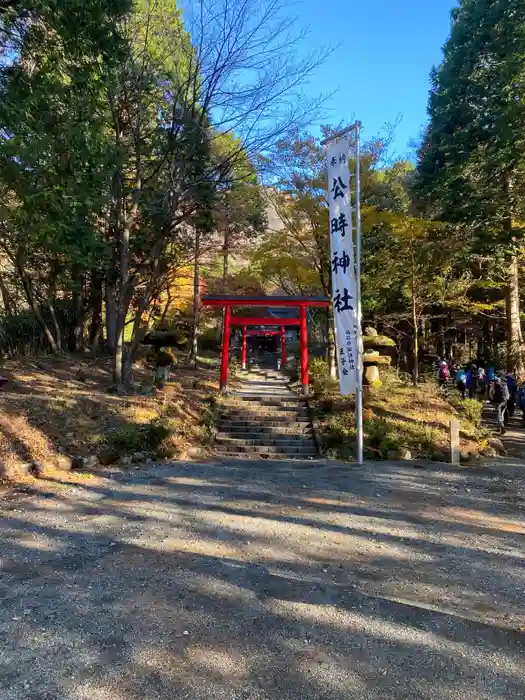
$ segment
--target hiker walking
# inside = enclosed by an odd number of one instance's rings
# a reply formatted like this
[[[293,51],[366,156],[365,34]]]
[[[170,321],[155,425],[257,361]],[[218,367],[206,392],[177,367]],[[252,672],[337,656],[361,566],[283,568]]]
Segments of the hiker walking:
[[[496,378],[495,367],[490,363],[487,372],[487,398],[490,402],[493,390],[493,386]]]
[[[487,376],[484,367],[481,365],[478,369],[477,392],[480,400],[486,392],[487,388]]]
[[[507,407],[508,414],[511,419],[514,414],[515,410],[516,402],[518,387],[517,380],[511,372],[508,372],[506,376],[506,381],[509,393],[509,397]]]
[[[455,376],[456,386],[463,400],[466,398],[467,385],[466,382],[467,378],[465,369],[460,367],[457,371]]]
[[[520,386],[517,392],[517,404],[518,408],[522,411],[522,418],[525,423],[525,381],[523,381]]]
[[[469,398],[473,398],[477,392],[478,388],[478,380],[479,374],[477,366],[474,363],[467,372],[466,380]]]
[[[440,389],[446,391],[449,378],[450,378],[450,373],[448,365],[446,361],[441,360],[438,368],[436,377],[437,379],[438,385]]]
[[[507,405],[510,394],[508,389],[507,382],[498,377],[495,380],[493,385],[491,401],[497,413],[497,418],[500,434],[504,435],[506,431],[506,426],[508,423],[508,416]]]

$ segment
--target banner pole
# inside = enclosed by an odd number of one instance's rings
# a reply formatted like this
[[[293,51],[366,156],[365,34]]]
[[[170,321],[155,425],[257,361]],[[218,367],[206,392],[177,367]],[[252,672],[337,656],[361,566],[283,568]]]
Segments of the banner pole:
[[[361,283],[361,207],[360,158],[360,133],[362,124],[358,121],[355,125],[356,141],[356,297],[356,318],[357,324],[356,335],[357,357],[356,370],[357,374],[356,379],[356,430],[357,464],[363,465],[363,385],[363,353],[362,328]]]

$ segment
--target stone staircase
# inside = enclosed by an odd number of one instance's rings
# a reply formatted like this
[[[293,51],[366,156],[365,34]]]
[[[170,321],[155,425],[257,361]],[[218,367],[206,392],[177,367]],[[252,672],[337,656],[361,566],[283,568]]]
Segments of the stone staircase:
[[[220,400],[220,410],[215,445],[216,453],[221,456],[235,458],[280,459],[310,459],[318,456],[305,400],[289,389],[287,377],[277,370],[256,369],[242,373],[236,381],[234,390]]]

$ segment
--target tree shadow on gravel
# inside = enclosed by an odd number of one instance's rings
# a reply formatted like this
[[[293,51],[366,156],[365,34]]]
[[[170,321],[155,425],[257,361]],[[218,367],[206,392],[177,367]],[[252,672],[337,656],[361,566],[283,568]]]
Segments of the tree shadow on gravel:
[[[362,470],[325,467],[314,469],[265,462],[261,464],[175,464],[147,471],[116,475],[112,480],[71,486],[49,481],[39,494],[3,502],[0,591],[0,627],[4,641],[0,658],[0,695],[3,700],[68,700],[190,698],[197,700],[314,700],[380,699],[384,700],[519,699],[525,697],[524,635],[514,617],[521,609],[525,582],[523,534],[505,530],[523,514],[485,494],[488,477],[432,467],[424,472],[384,466]],[[485,523],[457,519],[466,512],[481,513]]]

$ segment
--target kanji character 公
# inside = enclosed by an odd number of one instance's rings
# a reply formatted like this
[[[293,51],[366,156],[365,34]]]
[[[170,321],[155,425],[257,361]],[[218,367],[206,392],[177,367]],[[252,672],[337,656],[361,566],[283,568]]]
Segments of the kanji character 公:
[[[333,179],[333,185],[331,191],[333,194],[333,199],[335,200],[339,197],[344,197],[344,192],[343,190],[347,189],[347,185],[345,185],[340,176]]]

